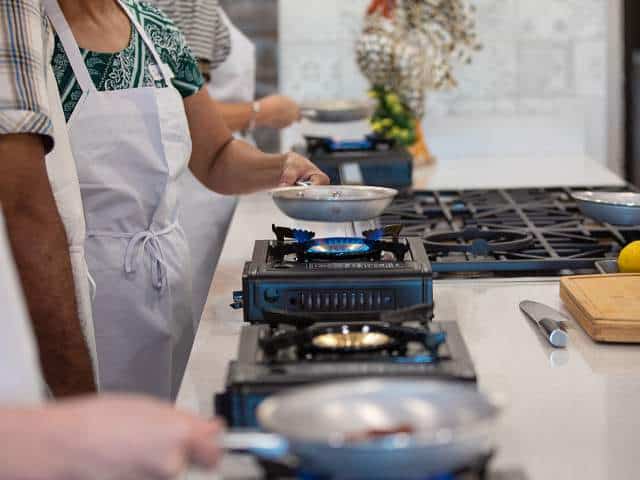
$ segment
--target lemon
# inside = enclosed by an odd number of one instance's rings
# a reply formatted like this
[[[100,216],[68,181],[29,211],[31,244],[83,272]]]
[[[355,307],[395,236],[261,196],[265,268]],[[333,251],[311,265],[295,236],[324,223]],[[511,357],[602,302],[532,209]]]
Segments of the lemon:
[[[621,252],[618,258],[618,266],[621,273],[640,273],[640,241],[634,241],[626,246]]]

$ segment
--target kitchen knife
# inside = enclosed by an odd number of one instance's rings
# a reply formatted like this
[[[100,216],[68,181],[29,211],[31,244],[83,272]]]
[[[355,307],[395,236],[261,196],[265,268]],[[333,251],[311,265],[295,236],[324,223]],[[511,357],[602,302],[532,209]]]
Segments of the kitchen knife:
[[[568,335],[561,322],[565,321],[566,317],[558,311],[546,305],[532,301],[524,301],[520,303],[520,309],[532,320],[533,320],[544,333],[551,345],[558,348],[562,348],[566,347],[568,340]]]

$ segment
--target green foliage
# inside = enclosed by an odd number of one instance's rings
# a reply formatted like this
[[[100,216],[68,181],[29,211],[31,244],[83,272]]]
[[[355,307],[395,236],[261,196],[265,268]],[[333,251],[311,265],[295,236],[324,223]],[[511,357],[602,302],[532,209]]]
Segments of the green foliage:
[[[409,147],[417,142],[416,121],[408,107],[402,103],[399,96],[388,88],[381,86],[374,86],[368,94],[378,103],[374,112],[371,118],[372,129],[374,133],[385,138],[391,138],[404,145]]]

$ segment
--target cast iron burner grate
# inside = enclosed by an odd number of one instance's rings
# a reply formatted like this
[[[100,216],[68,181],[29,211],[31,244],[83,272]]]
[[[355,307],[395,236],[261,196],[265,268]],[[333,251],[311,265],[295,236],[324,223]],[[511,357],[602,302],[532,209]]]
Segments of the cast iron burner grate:
[[[337,315],[330,321],[318,321],[317,316],[306,314],[295,315],[280,313],[273,334],[259,339],[259,345],[264,353],[264,360],[269,363],[316,361],[349,362],[360,359],[368,361],[384,361],[399,364],[429,364],[440,360],[439,350],[447,340],[447,334],[442,331],[431,331],[430,324],[433,314],[433,306],[422,305],[408,309],[371,315],[366,321],[345,321],[345,316]]]
[[[296,260],[300,262],[312,261],[361,260],[380,260],[383,252],[390,252],[396,260],[403,259],[408,250],[408,246],[398,241],[402,225],[389,225],[383,228],[370,230],[363,232],[363,237],[338,237],[315,239],[315,232],[272,225],[272,230],[276,236],[277,242],[271,248],[271,254],[276,262],[283,262],[288,255],[294,255]],[[391,240],[383,240],[387,237],[391,237]]]
[[[623,187],[545,188],[480,190],[415,191],[397,198],[380,218],[381,226],[401,224],[403,237],[423,237],[433,271],[439,278],[464,274],[511,276],[586,273],[595,273],[595,261],[616,258],[622,247],[631,241],[640,240],[640,227],[619,227],[599,223],[583,216],[570,194],[582,190],[607,190],[626,191],[632,189]]]

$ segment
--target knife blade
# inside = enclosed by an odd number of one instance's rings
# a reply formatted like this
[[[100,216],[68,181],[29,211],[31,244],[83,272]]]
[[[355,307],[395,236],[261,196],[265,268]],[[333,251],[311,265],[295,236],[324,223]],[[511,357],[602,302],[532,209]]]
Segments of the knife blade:
[[[561,322],[567,321],[567,317],[560,312],[542,303],[527,300],[520,303],[520,308],[525,314],[529,318],[542,330],[550,344],[557,348],[565,348],[568,342],[568,335]]]

